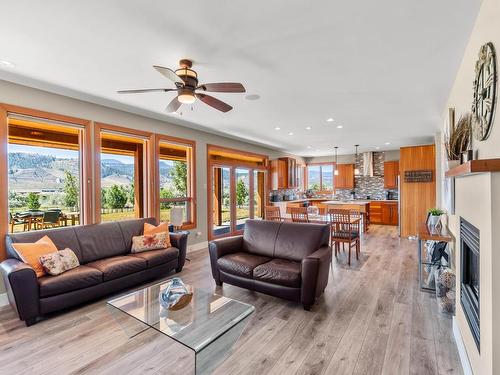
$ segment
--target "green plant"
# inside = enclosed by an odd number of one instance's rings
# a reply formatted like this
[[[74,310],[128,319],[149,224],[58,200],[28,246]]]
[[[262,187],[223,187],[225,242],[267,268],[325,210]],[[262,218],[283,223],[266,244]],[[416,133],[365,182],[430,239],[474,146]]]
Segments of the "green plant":
[[[470,113],[465,115],[461,116],[456,126],[452,126],[452,128],[445,142],[445,146],[448,160],[459,160],[462,152],[468,150],[469,148],[471,136],[471,121],[472,117]]]
[[[64,190],[64,206],[75,210],[78,206],[79,194],[77,181],[75,176],[69,171],[65,171],[65,178],[63,192]]]
[[[442,209],[436,208],[432,208],[428,210],[428,213],[433,216],[440,216],[444,214],[445,213]]]
[[[106,201],[110,208],[115,209],[119,209],[124,208],[127,202],[127,193],[123,187],[118,185],[114,185],[106,191]]]
[[[236,198],[237,204],[240,208],[245,204],[249,194],[248,190],[243,180],[238,180],[238,182],[236,188]]]
[[[41,205],[38,193],[30,192],[27,196],[27,205],[29,210],[35,211],[39,209]]]

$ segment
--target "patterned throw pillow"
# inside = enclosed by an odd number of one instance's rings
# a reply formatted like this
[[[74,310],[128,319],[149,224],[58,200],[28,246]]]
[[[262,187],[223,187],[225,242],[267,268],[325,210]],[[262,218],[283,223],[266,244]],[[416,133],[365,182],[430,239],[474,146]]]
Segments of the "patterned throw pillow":
[[[50,238],[47,236],[45,236],[40,239],[34,243],[13,243],[12,246],[22,261],[28,264],[33,268],[35,272],[37,277],[41,277],[46,274],[39,260],[40,256],[57,252],[57,248]]]
[[[164,222],[163,222],[156,226],[148,223],[144,223],[143,234],[146,235],[151,235],[159,233],[165,233],[166,235],[165,244],[166,242],[166,248],[171,247],[170,235],[168,227],[168,223]]]
[[[150,235],[136,236],[132,237],[132,244],[131,253],[136,253],[153,250],[162,249],[167,247],[167,233],[163,232]]]
[[[80,265],[77,256],[71,249],[67,248],[66,249],[47,254],[40,256],[40,262],[45,272],[53,276],[61,274]]]

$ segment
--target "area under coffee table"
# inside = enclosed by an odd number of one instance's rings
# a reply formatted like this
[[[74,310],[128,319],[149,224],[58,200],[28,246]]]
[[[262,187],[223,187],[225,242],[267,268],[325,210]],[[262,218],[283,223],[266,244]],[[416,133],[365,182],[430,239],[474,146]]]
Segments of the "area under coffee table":
[[[119,314],[125,314],[134,318],[145,325],[145,329],[154,329],[184,345],[195,352],[195,364],[196,374],[209,374],[230,354],[230,350],[241,334],[255,308],[250,305],[219,295],[208,292],[201,289],[193,288],[193,297],[190,303],[182,309],[174,311],[164,309],[159,302],[159,293],[168,287],[169,280],[125,294],[117,298],[108,301],[108,305]]]

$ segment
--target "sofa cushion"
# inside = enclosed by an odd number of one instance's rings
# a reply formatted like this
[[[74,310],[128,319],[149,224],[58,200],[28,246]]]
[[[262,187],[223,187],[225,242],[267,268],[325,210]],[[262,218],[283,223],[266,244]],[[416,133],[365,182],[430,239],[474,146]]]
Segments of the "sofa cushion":
[[[271,260],[271,258],[262,256],[255,255],[243,252],[239,252],[226,255],[218,259],[217,262],[219,269],[223,271],[231,274],[236,275],[252,278],[252,273],[254,268],[261,264],[265,263]]]
[[[99,260],[85,264],[88,266],[96,269],[103,273],[103,281],[106,281],[114,279],[134,273],[143,270],[147,268],[147,260],[134,256],[130,255],[124,256],[117,256]]]
[[[246,220],[245,225],[242,249],[243,251],[258,255],[273,257],[275,249],[275,242],[281,223],[276,221],[252,220]]]
[[[156,224],[156,218],[144,218],[142,219],[135,219],[119,221],[118,223],[122,232],[125,244],[125,248],[130,250],[132,243],[132,237],[137,236],[144,235],[143,230],[145,222],[151,224]]]
[[[174,259],[177,259],[179,254],[179,249],[172,247],[166,249],[154,250],[140,253],[132,254],[132,256],[142,259],[146,260],[148,269],[168,262]]]
[[[275,247],[274,258],[287,259],[287,260],[300,261],[316,251],[323,246],[328,246],[329,242],[329,236],[330,230],[329,225],[325,224],[297,223],[287,223],[285,222],[281,224],[276,240]]]
[[[301,287],[301,263],[293,261],[276,258],[266,263],[260,265],[254,268],[253,273],[254,279],[271,283],[291,287]]]
[[[72,249],[77,256],[80,263],[82,263],[83,259],[79,242],[76,235],[74,227],[63,227],[61,228],[43,230],[38,230],[16,233],[11,233],[7,235],[6,241],[8,245],[7,248],[9,257],[21,260],[10,245],[11,243],[22,242],[35,242],[47,235],[59,250],[67,248]]]
[[[103,281],[103,274],[97,269],[85,266],[80,266],[56,276],[44,276],[38,279],[41,298],[57,295],[88,287],[99,284]]]
[[[105,223],[75,227],[75,231],[80,244],[84,264],[98,260],[120,255],[124,255],[130,251],[130,247],[126,247],[122,231],[118,222],[108,222]]]

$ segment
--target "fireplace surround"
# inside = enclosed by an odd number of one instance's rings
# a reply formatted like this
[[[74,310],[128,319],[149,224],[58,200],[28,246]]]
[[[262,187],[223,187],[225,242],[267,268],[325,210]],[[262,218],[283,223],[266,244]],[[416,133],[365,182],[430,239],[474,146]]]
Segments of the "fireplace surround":
[[[479,229],[463,218],[460,218],[460,238],[461,270],[460,301],[477,347],[480,352],[480,234]]]

